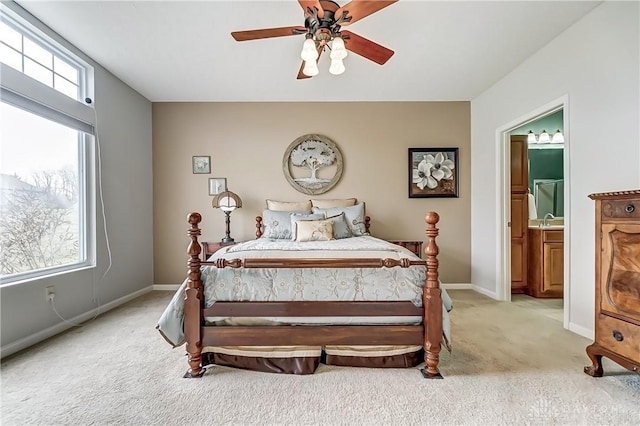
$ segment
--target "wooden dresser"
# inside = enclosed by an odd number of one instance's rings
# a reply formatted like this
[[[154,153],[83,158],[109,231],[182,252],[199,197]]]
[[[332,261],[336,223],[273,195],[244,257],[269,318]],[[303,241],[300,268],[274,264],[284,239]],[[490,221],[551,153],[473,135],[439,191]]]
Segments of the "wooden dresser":
[[[588,197],[596,201],[596,271],[595,342],[586,348],[587,353],[593,364],[584,368],[585,373],[595,377],[603,376],[602,356],[609,358],[626,368],[640,374],[640,190],[592,194]]]

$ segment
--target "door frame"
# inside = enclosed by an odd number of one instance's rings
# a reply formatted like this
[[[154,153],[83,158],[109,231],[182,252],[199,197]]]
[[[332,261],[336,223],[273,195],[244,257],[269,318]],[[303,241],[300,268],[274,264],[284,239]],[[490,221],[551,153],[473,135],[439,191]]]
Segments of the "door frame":
[[[498,248],[499,254],[496,258],[496,275],[498,279],[497,292],[498,300],[511,301],[511,231],[508,223],[511,215],[510,206],[511,169],[510,160],[511,153],[510,146],[510,132],[522,126],[559,110],[563,110],[563,131],[564,139],[563,172],[565,181],[564,189],[564,262],[563,317],[563,328],[568,329],[570,321],[570,260],[571,225],[569,220],[571,216],[570,179],[570,156],[569,98],[567,94],[531,111],[508,123],[496,129],[497,158],[496,179],[497,184],[496,211],[496,224]]]

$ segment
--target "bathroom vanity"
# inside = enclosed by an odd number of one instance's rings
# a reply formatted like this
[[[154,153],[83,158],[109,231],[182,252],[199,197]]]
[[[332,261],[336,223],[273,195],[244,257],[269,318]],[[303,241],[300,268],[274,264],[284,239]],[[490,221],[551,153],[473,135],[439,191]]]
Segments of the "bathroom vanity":
[[[528,252],[529,256],[528,269],[528,294],[534,297],[541,298],[562,298],[564,289],[564,232],[563,225],[555,225],[542,226],[540,225],[530,225],[528,231]]]

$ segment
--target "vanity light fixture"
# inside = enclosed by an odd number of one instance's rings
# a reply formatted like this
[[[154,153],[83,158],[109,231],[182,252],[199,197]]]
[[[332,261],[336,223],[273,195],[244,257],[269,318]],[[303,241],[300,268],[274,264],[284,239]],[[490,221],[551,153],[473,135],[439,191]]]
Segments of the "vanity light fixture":
[[[536,136],[534,132],[530,130],[527,136],[527,140],[528,144],[551,144],[549,143],[558,144],[564,144],[564,137],[561,131],[559,129],[553,134],[553,138],[544,129],[539,136]]]

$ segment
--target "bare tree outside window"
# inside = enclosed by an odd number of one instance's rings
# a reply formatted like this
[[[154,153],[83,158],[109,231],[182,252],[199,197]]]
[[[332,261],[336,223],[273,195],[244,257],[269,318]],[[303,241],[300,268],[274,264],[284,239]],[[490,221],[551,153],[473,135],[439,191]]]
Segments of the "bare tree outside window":
[[[2,210],[0,220],[0,274],[7,275],[77,262],[79,257],[79,229],[77,209],[78,195],[78,178],[72,170],[61,169],[54,171],[42,171],[24,180],[16,175],[0,175],[1,184]]]
[[[0,102],[3,124],[0,130],[2,155],[0,159],[0,275],[5,282],[54,268],[58,271],[86,261],[83,196],[80,183],[80,141],[84,140],[79,131],[35,115],[29,112]]]

